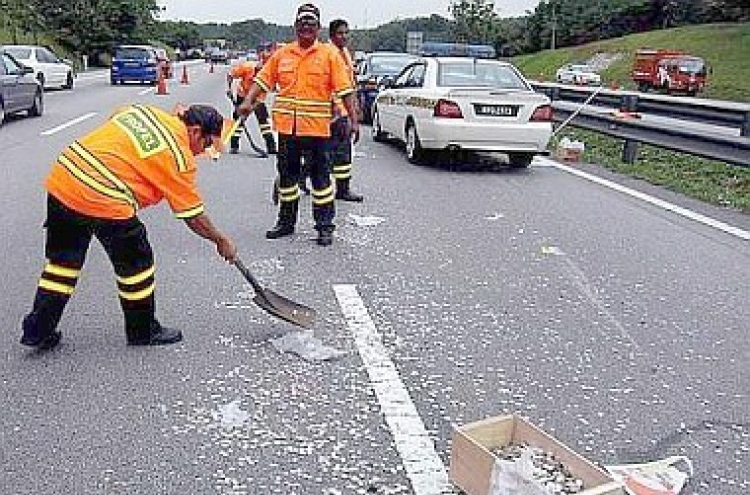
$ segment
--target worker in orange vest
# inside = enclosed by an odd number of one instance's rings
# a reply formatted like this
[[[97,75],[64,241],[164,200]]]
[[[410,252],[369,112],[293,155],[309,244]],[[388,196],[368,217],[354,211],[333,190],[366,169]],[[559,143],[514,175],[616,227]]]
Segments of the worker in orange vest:
[[[333,119],[330,124],[331,132],[328,154],[332,170],[332,174],[336,183],[336,190],[335,199],[354,202],[363,202],[363,196],[350,191],[350,184],[352,173],[352,148],[351,137],[348,131],[350,124],[350,118],[346,108],[339,97],[334,97]],[[352,58],[347,46],[349,27],[347,22],[342,19],[335,19],[329,23],[330,44],[333,50],[338,53],[347,68],[350,79],[350,83],[355,90],[354,101],[357,108],[355,71]]]
[[[303,4],[298,8],[295,19],[296,41],[277,49],[257,76],[245,100],[238,109],[240,114],[248,116],[260,94],[278,88],[272,112],[274,127],[279,134],[279,151],[277,163],[280,201],[278,219],[274,227],[265,233],[267,238],[274,239],[293,234],[298,216],[300,161],[302,154],[309,158],[309,167],[312,186],[312,206],[315,228],[318,232],[317,243],[322,246],[329,246],[333,240],[335,210],[334,203],[334,189],[330,179],[330,170],[326,156],[327,143],[330,136],[331,95],[340,96],[351,117],[349,133],[356,143],[359,137],[359,126],[353,99],[354,92],[348,72],[340,57],[326,44],[319,42],[317,38],[321,26],[319,9],[312,4]]]
[[[234,104],[233,118],[237,119],[239,116],[236,109],[242,102],[245,98],[254,79],[260,67],[255,62],[249,61],[245,61],[237,65],[233,66],[227,75],[227,95]],[[258,121],[261,134],[266,144],[266,151],[270,154],[276,154],[277,148],[275,140],[269,119],[268,109],[263,101],[259,100],[254,109],[254,113]],[[239,152],[239,145],[243,131],[243,127],[237,127],[233,135],[230,140],[230,153],[234,154]],[[233,91],[233,84],[235,80],[240,80],[236,92],[236,97]]]
[[[132,105],[120,109],[100,127],[69,145],[58,157],[46,179],[47,198],[46,239],[45,253],[47,260],[39,281],[32,309],[22,322],[22,344],[42,349],[53,348],[62,337],[57,327],[66,305],[73,293],[81,271],[91,239],[95,236],[104,247],[116,274],[120,303],[124,314],[127,343],[131,345],[154,345],[175,343],[182,339],[181,331],[161,326],[155,315],[155,271],[153,254],[145,226],[136,215],[138,210],[166,200],[176,218],[183,220],[194,233],[215,243],[219,255],[231,262],[236,258],[237,250],[233,241],[216,228],[204,210],[204,203],[196,187],[196,156],[213,147],[220,148],[225,120],[217,110],[207,105],[180,107],[174,115],[151,106]]]

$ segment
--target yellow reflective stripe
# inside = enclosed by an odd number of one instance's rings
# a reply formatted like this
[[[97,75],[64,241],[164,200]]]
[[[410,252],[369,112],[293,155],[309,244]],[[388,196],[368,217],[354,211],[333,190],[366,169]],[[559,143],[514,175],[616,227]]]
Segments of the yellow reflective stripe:
[[[181,211],[179,212],[175,212],[175,217],[181,219],[187,219],[195,217],[204,212],[204,206],[205,205],[201,204],[191,209]]]
[[[292,202],[300,198],[301,194],[299,190],[297,190],[294,194],[280,195],[280,201],[283,202]]]
[[[288,103],[297,105],[318,106],[324,107],[330,105],[330,100],[312,100],[299,98],[289,97],[285,97],[277,96],[275,101],[279,103]]]
[[[99,182],[94,178],[90,176],[83,171],[67,157],[61,154],[58,158],[58,162],[62,164],[74,177],[99,193],[114,199],[120,200],[135,208],[137,206],[132,203],[130,198],[125,194],[118,190],[110,187]]]
[[[332,202],[334,201],[334,195],[330,195],[325,198],[320,199],[316,199],[314,196],[311,202],[315,205],[321,206]]]
[[[268,84],[258,77],[257,76],[254,80],[254,82],[265,92],[270,92],[270,87]]]
[[[137,105],[133,105],[133,108],[145,118],[155,129],[162,137],[166,141],[169,148],[176,160],[178,171],[183,172],[187,170],[187,160],[178,144],[177,143],[173,134],[161,123],[153,112],[148,108]]]
[[[224,146],[228,143],[233,135],[240,135],[240,137],[242,133],[241,126],[241,120],[237,118],[233,123],[223,142]]]
[[[153,276],[155,272],[155,266],[151,266],[150,268],[144,271],[132,276],[126,277],[117,277],[117,281],[123,284],[130,285],[134,285],[141,282],[149,277]]]
[[[134,194],[130,188],[118,177],[100,160],[92,154],[85,148],[81,144],[76,141],[68,147],[73,151],[83,160],[108,180],[119,190],[129,198],[131,203],[136,208],[138,204]]]
[[[287,188],[279,188],[279,193],[282,194],[289,194],[293,193],[298,190],[298,185],[294,185]]]
[[[155,283],[152,283],[151,285],[139,291],[135,292],[129,292],[119,291],[119,296],[124,299],[129,301],[140,300],[145,299],[153,293],[155,289]]]
[[[74,291],[74,287],[51,281],[43,279],[40,279],[39,283],[39,287],[47,290],[67,295],[72,295]]]
[[[354,93],[354,89],[350,88],[343,90],[335,93],[338,97],[342,98],[352,93]]]
[[[272,110],[272,113],[279,113],[283,114],[294,115],[295,112],[292,110],[278,108],[274,107]]]
[[[45,266],[44,271],[51,274],[68,278],[77,278],[80,273],[79,269],[68,268],[53,264],[48,261]]]
[[[329,119],[333,115],[330,111],[326,113],[314,112],[297,110],[296,113],[297,116],[311,117],[314,118]]]
[[[328,187],[322,190],[313,190],[312,192],[313,196],[322,197],[333,193],[334,190],[333,185],[329,185]]]

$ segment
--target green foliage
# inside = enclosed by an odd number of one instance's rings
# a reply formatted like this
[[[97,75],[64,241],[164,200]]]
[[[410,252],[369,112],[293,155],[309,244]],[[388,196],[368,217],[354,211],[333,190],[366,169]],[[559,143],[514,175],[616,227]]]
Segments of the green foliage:
[[[636,89],[629,77],[634,54],[637,49],[646,47],[684,50],[694,55],[703,57],[711,67],[705,97],[740,101],[750,101],[750,94],[747,89],[750,78],[750,65],[746,61],[750,51],[750,22],[740,24],[715,24],[691,26],[647,32],[563,49],[547,50],[531,55],[524,55],[513,58],[513,61],[529,79],[553,80],[556,69],[569,62],[586,60],[599,53],[605,53],[621,57],[601,72],[604,83],[615,83],[627,89]]]
[[[459,0],[451,3],[449,10],[455,20],[455,31],[456,41],[468,43],[480,43],[482,44],[494,41],[498,32],[498,17],[494,10],[494,3],[484,0]]]
[[[624,163],[621,159],[623,145],[621,140],[576,128],[562,134],[569,138],[583,141],[586,146],[584,160],[589,163],[595,163],[621,174],[640,179],[702,201],[722,207],[727,207],[750,213],[750,169],[731,165],[645,145],[641,146],[636,163],[632,164]]]

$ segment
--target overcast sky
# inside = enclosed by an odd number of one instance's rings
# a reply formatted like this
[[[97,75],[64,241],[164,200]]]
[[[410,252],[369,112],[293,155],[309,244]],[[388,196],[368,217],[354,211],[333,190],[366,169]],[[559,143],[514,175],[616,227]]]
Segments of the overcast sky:
[[[237,22],[250,19],[261,18],[267,22],[282,25],[292,25],[295,9],[307,0],[294,1],[283,0],[157,0],[158,5],[167,8],[160,17],[163,20],[182,20],[203,23],[211,22],[224,23]],[[419,17],[427,17],[433,13],[449,18],[448,8],[451,0],[318,0],[312,2],[320,8],[323,24],[327,25],[330,20],[341,17],[348,20],[352,27],[374,27],[396,19]],[[495,0],[495,10],[501,17],[522,16],[526,10],[533,10],[538,4],[540,0]]]

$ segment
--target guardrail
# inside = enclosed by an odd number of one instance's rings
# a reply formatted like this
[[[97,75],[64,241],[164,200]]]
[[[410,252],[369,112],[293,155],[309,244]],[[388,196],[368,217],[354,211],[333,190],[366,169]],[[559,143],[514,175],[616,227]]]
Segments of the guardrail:
[[[565,86],[557,84],[532,82],[534,89],[549,96],[553,102],[555,121],[563,122],[572,117],[569,125],[597,132],[624,140],[622,159],[627,163],[634,163],[637,158],[639,143],[644,143],[663,148],[721,161],[739,166],[750,167],[750,104],[660,95],[577,86]],[[639,116],[661,118],[660,122],[653,121]],[[591,100],[582,108],[574,103],[581,103]],[[708,130],[706,126],[719,126]]]

